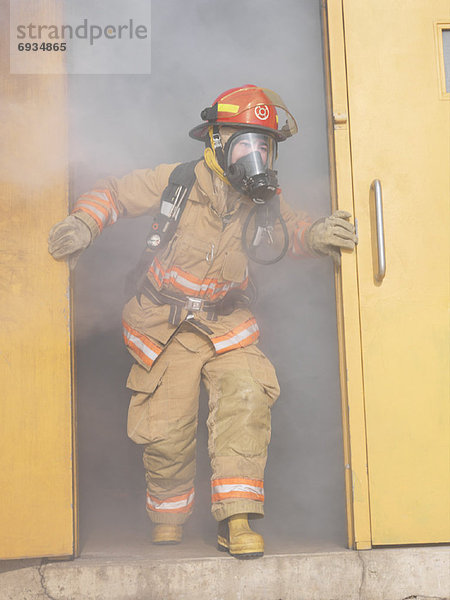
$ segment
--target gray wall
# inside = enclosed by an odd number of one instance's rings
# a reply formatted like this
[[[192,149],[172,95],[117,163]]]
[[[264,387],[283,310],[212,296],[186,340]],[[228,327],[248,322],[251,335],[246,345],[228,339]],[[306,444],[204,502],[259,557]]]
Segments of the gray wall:
[[[199,123],[199,112],[221,92],[249,82],[276,90],[298,120],[300,134],[280,145],[279,177],[286,199],[295,207],[305,209],[314,217],[330,213],[326,118],[319,0],[152,0],[152,74],[148,76],[70,76],[71,198],[87,190],[98,177],[110,173],[121,175],[135,168],[152,167],[159,163],[189,160],[201,155],[203,146],[187,137],[187,130]],[[266,518],[256,526],[271,539],[346,544],[346,524],[333,269],[330,259],[293,260],[286,258],[275,266],[255,268],[261,296],[256,311],[262,333],[260,345],[276,366],[281,385],[281,396],[273,410],[273,431],[266,477]],[[143,539],[149,536],[144,506],[144,483],[140,449],[126,438],[127,391],[123,385],[131,362],[122,345],[120,315],[123,302],[123,280],[141,252],[148,225],[147,218],[124,221],[107,230],[81,258],[74,277],[75,285],[82,544],[86,544],[102,530]],[[209,470],[204,422],[199,429],[197,506],[187,533],[211,539],[216,528],[209,512]],[[206,419],[206,399],[202,393],[201,420]]]

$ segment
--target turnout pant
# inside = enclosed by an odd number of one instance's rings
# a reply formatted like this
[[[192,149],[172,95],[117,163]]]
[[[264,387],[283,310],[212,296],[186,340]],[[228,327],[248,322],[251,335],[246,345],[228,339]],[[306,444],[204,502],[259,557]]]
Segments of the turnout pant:
[[[194,497],[195,457],[199,388],[202,379],[209,393],[208,446],[212,469],[211,487],[213,516],[219,521],[237,513],[251,513],[262,516],[264,499],[263,480],[270,434],[270,409],[280,393],[274,367],[256,346],[252,345],[216,355],[210,339],[185,322],[171,339],[149,371],[138,364],[133,365],[126,385],[134,392],[130,403],[128,417],[128,435],[134,442],[145,445],[143,456],[147,486],[147,512],[154,523],[183,524],[192,512]]]

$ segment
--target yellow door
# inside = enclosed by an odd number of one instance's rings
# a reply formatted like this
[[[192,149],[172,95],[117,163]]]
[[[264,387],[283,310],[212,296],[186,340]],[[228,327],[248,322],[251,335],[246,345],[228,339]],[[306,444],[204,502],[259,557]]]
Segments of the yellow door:
[[[72,410],[69,277],[66,265],[53,261],[47,251],[47,236],[50,226],[67,215],[66,84],[64,76],[40,75],[10,75],[9,70],[9,51],[5,25],[1,38],[0,99],[2,110],[0,138],[1,142],[0,177],[0,237],[1,241],[0,264],[0,390],[0,558],[73,555],[75,551],[74,449],[72,429]],[[7,0],[0,0],[1,23],[9,24]],[[55,22],[51,2],[46,2],[46,22]]]
[[[331,104],[337,206],[355,212],[360,240],[356,255],[344,257],[340,280],[343,302],[341,313],[345,409],[347,430],[348,492],[352,496],[351,537],[357,549],[379,544],[408,544],[445,542],[450,540],[449,387],[449,330],[447,313],[449,294],[450,109],[450,64],[444,65],[443,36],[450,35],[450,0],[411,0],[402,3],[389,0],[329,0],[327,8]]]

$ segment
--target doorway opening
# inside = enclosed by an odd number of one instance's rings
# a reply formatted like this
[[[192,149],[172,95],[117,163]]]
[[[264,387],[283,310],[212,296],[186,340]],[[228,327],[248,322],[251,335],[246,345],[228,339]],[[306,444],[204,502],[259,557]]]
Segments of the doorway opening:
[[[69,81],[72,200],[92,187],[97,180],[111,173],[118,177],[136,168],[151,168],[162,162],[188,161],[200,156],[204,148],[187,137],[187,131],[199,122],[199,113],[223,90],[250,82],[278,91],[299,122],[300,134],[280,145],[279,176],[285,199],[295,208],[307,211],[313,219],[331,211],[321,30],[319,0],[283,0],[277,4],[276,27],[284,34],[276,39],[267,28],[267,15],[274,13],[271,0],[258,0],[258,12],[253,2],[209,3],[207,12],[203,0],[165,2],[154,0],[152,7],[153,31],[151,76],[72,76]],[[276,367],[282,393],[272,411],[272,438],[265,478],[266,518],[255,523],[255,529],[265,535],[267,553],[289,553],[346,547],[345,488],[333,265],[329,259],[284,260],[273,266],[253,268],[260,298],[254,310],[262,331],[260,346]],[[198,433],[196,507],[185,529],[184,543],[175,549],[150,545],[151,525],[145,511],[145,486],[141,447],[135,445],[126,437],[126,417],[130,393],[124,385],[132,362],[122,343],[121,310],[125,300],[124,281],[140,256],[149,226],[149,218],[122,220],[106,230],[80,258],[74,278],[80,509],[80,554],[132,554],[160,557],[216,556],[216,524],[210,513],[210,473],[206,434],[207,398],[202,390]],[[174,18],[185,25],[182,31],[173,26]],[[209,35],[221,43],[210,44]],[[242,16],[236,24],[236,10]]]

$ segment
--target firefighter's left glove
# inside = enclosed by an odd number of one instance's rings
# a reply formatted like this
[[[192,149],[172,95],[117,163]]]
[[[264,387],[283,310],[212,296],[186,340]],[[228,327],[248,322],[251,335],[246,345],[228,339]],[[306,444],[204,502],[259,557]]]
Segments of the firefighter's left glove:
[[[55,260],[68,259],[69,268],[73,270],[82,251],[90,245],[92,238],[90,230],[85,223],[73,215],[70,215],[62,221],[56,224],[49,232],[48,245],[48,250]]]
[[[346,211],[338,210],[328,217],[320,219],[312,224],[306,235],[306,241],[310,250],[321,255],[328,255],[332,257],[335,265],[340,266],[341,258],[340,252],[341,248],[353,250],[358,241],[354,226],[349,221],[352,215]]]

